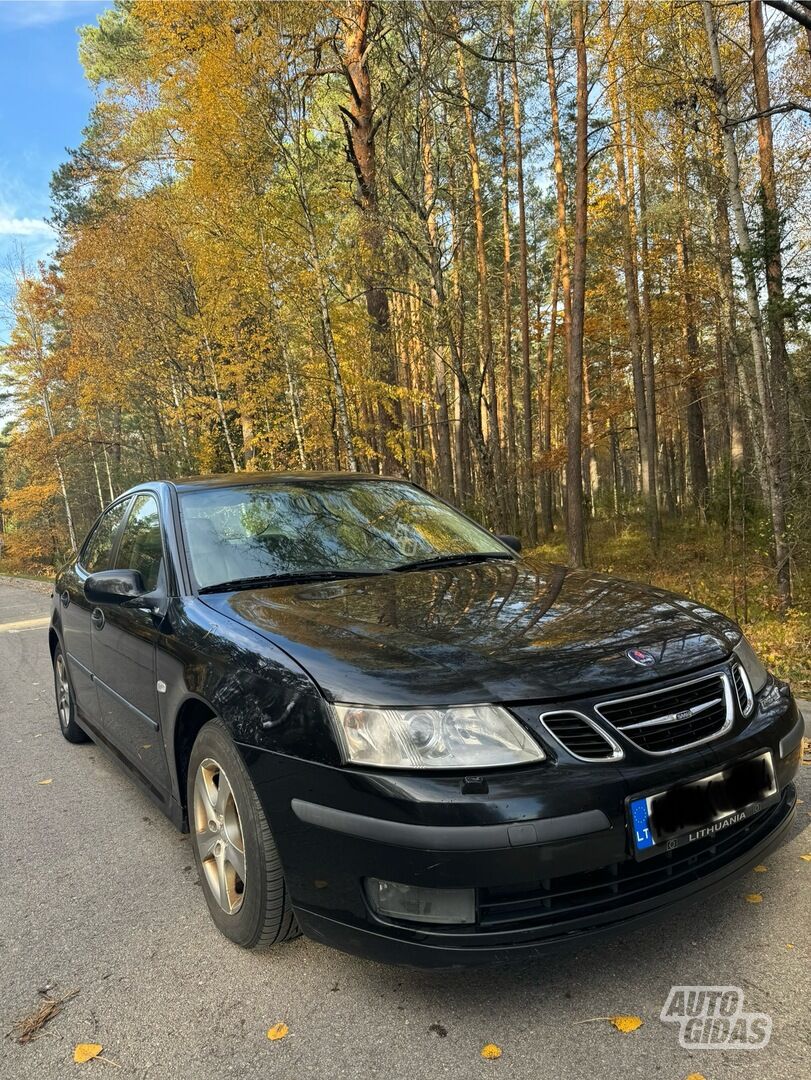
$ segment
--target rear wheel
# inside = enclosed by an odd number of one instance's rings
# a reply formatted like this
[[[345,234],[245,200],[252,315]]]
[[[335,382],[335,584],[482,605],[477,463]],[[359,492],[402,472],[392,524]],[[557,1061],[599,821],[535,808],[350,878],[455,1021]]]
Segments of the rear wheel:
[[[75,703],[66,661],[61,645],[57,645],[53,657],[55,690],[57,709],[61,732],[66,740],[73,743],[83,743],[89,741],[89,737],[76,722]]]
[[[197,869],[211,916],[226,937],[244,947],[253,948],[266,946],[294,938],[300,933],[290,904],[278,852],[263,809],[244,763],[221,721],[214,719],[201,728],[193,747],[188,770],[187,803]]]

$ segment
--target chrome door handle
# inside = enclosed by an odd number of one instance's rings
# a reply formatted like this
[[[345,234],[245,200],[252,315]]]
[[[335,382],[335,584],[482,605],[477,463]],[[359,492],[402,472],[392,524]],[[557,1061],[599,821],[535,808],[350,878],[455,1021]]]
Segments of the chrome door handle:
[[[93,610],[91,616],[91,622],[96,629],[100,631],[105,626],[105,617],[103,611],[98,607]]]

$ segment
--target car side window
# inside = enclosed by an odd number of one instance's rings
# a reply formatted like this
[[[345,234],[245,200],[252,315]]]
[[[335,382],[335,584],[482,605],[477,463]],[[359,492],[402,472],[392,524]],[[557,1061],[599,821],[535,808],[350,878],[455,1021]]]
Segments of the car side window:
[[[81,558],[81,566],[90,573],[100,572],[111,568],[113,546],[118,529],[132,500],[124,499],[109,508],[99,520],[89,540],[85,545]]]
[[[146,592],[151,592],[157,587],[163,567],[163,549],[158,504],[153,496],[145,494],[136,497],[122,535],[116,560],[116,568],[140,571]]]

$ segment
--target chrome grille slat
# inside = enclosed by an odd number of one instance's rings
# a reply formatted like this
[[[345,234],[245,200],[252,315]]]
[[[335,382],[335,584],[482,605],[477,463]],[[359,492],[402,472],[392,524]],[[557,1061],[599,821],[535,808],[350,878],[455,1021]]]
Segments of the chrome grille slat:
[[[539,718],[548,732],[569,754],[582,761],[594,762],[618,760],[623,756],[621,747],[590,718],[574,710],[561,710],[542,714]]]
[[[622,730],[627,731],[651,727],[664,725],[672,722],[672,716],[666,715],[655,719],[637,722],[625,725]],[[723,697],[719,697],[707,702],[692,706],[694,716],[704,712],[712,707],[723,703]]]
[[[728,731],[734,721],[735,705],[731,680],[725,672],[714,673],[659,689],[603,702],[595,706],[596,713],[645,752],[654,755],[671,754],[709,741]]]
[[[743,716],[748,716],[752,711],[754,704],[754,699],[748,679],[743,669],[739,663],[733,664],[732,674],[736,695],[741,712]]]

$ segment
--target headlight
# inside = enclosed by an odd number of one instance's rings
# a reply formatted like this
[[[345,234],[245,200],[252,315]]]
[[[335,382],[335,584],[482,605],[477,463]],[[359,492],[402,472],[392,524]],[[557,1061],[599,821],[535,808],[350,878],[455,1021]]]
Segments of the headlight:
[[[543,751],[507,710],[498,706],[478,705],[432,709],[375,708],[356,705],[335,704],[334,709],[338,734],[348,762],[390,768],[472,769],[520,764],[544,759]]]
[[[741,637],[733,652],[741,664],[747,676],[754,694],[759,693],[764,687],[768,679],[768,672],[745,637]]]

